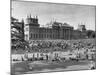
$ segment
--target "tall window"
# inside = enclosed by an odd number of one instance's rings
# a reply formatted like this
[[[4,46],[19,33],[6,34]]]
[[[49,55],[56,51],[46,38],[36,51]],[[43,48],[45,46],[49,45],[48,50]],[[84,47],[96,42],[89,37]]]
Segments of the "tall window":
[[[34,38],[36,38],[35,34],[34,33]]]

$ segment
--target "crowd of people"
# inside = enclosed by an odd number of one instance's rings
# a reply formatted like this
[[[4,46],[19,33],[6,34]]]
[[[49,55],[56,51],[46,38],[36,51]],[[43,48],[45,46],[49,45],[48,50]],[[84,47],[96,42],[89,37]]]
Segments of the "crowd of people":
[[[94,49],[96,48],[95,39],[84,39],[82,40],[39,40],[35,41],[37,40],[33,41],[30,41],[29,44],[29,49],[27,51],[30,53],[35,52],[46,53],[58,51],[64,52],[62,51],[66,52],[69,51],[74,53],[77,52],[83,52],[85,54],[89,55],[89,53],[92,54],[90,53],[95,54],[96,50]]]
[[[67,40],[69,41],[63,40],[58,40],[60,41],[56,40],[52,41],[54,40],[45,41],[47,40],[31,41],[30,44],[30,48],[27,52],[26,50],[26,54],[29,53],[29,54],[32,53],[38,52],[37,55],[39,52],[40,55],[44,53],[46,54],[46,58],[48,58],[48,53],[51,53],[52,51],[52,53],[57,51],[62,52],[66,52],[70,51],[71,56],[72,55],[77,55],[80,59],[82,57],[83,59],[84,55],[86,59],[90,59],[88,58],[95,60],[95,54],[96,52],[95,47],[96,47],[95,43],[95,39],[85,39],[81,40]],[[58,55],[60,54],[62,53],[58,53]],[[38,58],[38,55],[37,56]]]
[[[33,50],[35,48],[33,47],[44,48],[51,48],[58,47],[64,49],[66,49],[68,47],[68,43],[64,42],[66,41],[62,41],[58,40],[60,41],[56,40],[54,41],[50,40],[48,41],[42,40],[38,40],[40,41],[30,41],[30,46]]]
[[[66,50],[64,51],[71,50],[69,51],[73,50],[77,50],[78,48],[78,50],[85,49],[83,50],[95,49],[95,39],[85,39],[81,40],[67,40],[69,41],[63,40],[54,40],[56,41],[51,40],[47,41],[43,40],[35,41],[30,41],[29,45],[30,43],[30,50],[34,50],[33,51],[35,50],[36,51],[40,50],[39,51],[49,50],[47,51],[61,51]]]

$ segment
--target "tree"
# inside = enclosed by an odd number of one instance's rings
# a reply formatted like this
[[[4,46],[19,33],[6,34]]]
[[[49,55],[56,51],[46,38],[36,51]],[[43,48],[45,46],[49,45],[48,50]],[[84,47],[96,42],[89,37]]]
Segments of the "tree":
[[[24,39],[24,21],[22,20],[21,22],[17,21],[19,20],[13,17],[11,17],[11,39],[12,49],[20,49],[18,48],[23,49],[25,49],[27,45],[28,48],[28,41],[27,43]]]
[[[95,31],[92,30],[88,30],[87,33],[88,38],[95,38],[96,36],[96,35]]]

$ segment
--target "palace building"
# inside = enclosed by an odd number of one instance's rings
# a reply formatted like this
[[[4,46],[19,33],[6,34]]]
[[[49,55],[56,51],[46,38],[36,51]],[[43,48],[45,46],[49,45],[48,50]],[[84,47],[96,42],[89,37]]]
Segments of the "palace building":
[[[26,41],[33,40],[47,40],[45,39],[49,40],[50,38],[50,40],[54,39],[52,40],[57,39],[62,39],[66,40],[77,39],[85,38],[86,36],[86,32],[85,25],[80,25],[78,30],[74,30],[74,28],[68,24],[66,23],[62,23],[54,21],[47,24],[48,25],[52,27],[40,27],[40,24],[38,22],[38,17],[37,16],[35,17],[27,16],[25,25],[24,26],[24,33],[25,39]]]

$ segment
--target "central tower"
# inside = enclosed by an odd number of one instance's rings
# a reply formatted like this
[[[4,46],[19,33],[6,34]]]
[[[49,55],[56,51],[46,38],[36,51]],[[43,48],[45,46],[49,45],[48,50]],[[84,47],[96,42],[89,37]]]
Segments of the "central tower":
[[[37,30],[39,29],[40,25],[38,23],[38,17],[37,16],[33,17],[30,16],[32,15],[28,16],[27,15],[25,27],[24,29],[25,31],[25,40],[28,41],[32,38],[33,38],[34,34],[36,34],[37,33],[38,35],[38,31]]]
[[[31,25],[35,27],[39,27],[40,25],[38,23],[38,17],[37,16],[33,17],[30,16],[32,15],[28,16],[27,15],[26,21],[26,25]]]

